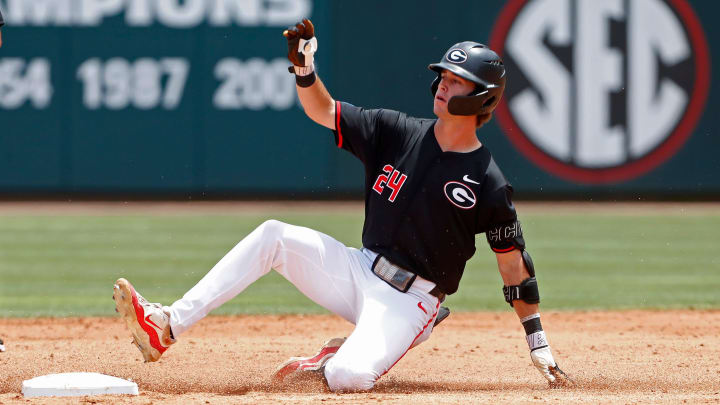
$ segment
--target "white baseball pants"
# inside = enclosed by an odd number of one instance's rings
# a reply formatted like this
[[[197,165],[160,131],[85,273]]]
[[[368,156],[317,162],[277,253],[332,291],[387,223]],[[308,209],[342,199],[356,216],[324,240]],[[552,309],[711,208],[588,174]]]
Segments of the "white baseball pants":
[[[388,371],[409,349],[428,339],[440,304],[437,298],[428,293],[436,284],[418,277],[407,293],[397,291],[373,274],[371,267],[376,254],[366,249],[349,248],[327,235],[307,228],[290,225],[274,220],[265,222],[241,241],[225,256],[190,290],[182,298],[166,308],[171,314],[171,327],[176,338],[210,312],[235,296],[273,268],[293,284],[305,295],[318,304],[356,325],[355,329],[333,358],[328,361],[325,368],[325,376],[332,391],[360,391],[372,389],[377,379]]]

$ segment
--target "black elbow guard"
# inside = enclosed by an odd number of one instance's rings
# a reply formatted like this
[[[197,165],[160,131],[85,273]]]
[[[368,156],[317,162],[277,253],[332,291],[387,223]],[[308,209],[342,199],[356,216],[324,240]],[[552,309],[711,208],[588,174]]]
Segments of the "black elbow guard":
[[[536,304],[540,302],[538,285],[535,277],[531,277],[522,281],[519,285],[511,286],[503,286],[503,293],[505,297],[505,301],[509,303],[512,308],[514,300],[522,300],[529,304]]]
[[[530,277],[535,277],[535,272],[534,265],[529,253],[525,250],[523,250],[522,253],[522,258]]]

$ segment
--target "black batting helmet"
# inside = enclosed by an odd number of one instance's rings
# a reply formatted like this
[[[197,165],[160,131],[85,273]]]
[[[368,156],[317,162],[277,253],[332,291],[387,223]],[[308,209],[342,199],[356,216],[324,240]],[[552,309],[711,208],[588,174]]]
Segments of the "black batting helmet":
[[[441,79],[441,71],[446,70],[476,84],[476,89],[467,96],[453,96],[448,103],[448,111],[454,115],[464,115],[469,116],[490,113],[494,110],[501,98],[506,83],[505,69],[501,58],[486,45],[470,41],[465,41],[454,45],[446,52],[442,60],[438,63],[428,65],[430,69],[438,73],[438,77],[432,82],[431,91],[434,97]]]

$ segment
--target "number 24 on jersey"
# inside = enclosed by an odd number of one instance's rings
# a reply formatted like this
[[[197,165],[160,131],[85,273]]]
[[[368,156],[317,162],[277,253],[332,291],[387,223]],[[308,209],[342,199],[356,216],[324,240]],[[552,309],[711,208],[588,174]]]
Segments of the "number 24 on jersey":
[[[394,202],[407,178],[407,176],[394,169],[392,165],[386,164],[382,169],[385,174],[380,174],[377,178],[372,188],[376,192],[382,196],[385,187],[391,188],[392,193],[388,199],[390,202]]]

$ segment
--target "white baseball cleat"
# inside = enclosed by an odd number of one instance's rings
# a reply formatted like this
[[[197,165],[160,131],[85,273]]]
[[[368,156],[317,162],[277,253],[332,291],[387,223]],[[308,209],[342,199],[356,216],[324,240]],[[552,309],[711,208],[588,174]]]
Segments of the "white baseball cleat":
[[[303,372],[317,371],[322,369],[329,359],[332,358],[347,338],[334,338],[327,341],[315,355],[308,357],[293,357],[288,360],[277,368],[272,378],[274,382],[283,382],[289,376],[296,373]]]
[[[152,362],[157,361],[170,345],[177,341],[171,337],[170,320],[169,315],[165,313],[162,306],[157,303],[150,303],[136,291],[126,279],[120,277],[114,285],[113,299],[115,300],[116,310],[124,319],[134,338],[134,343],[143,355],[145,362]]]

